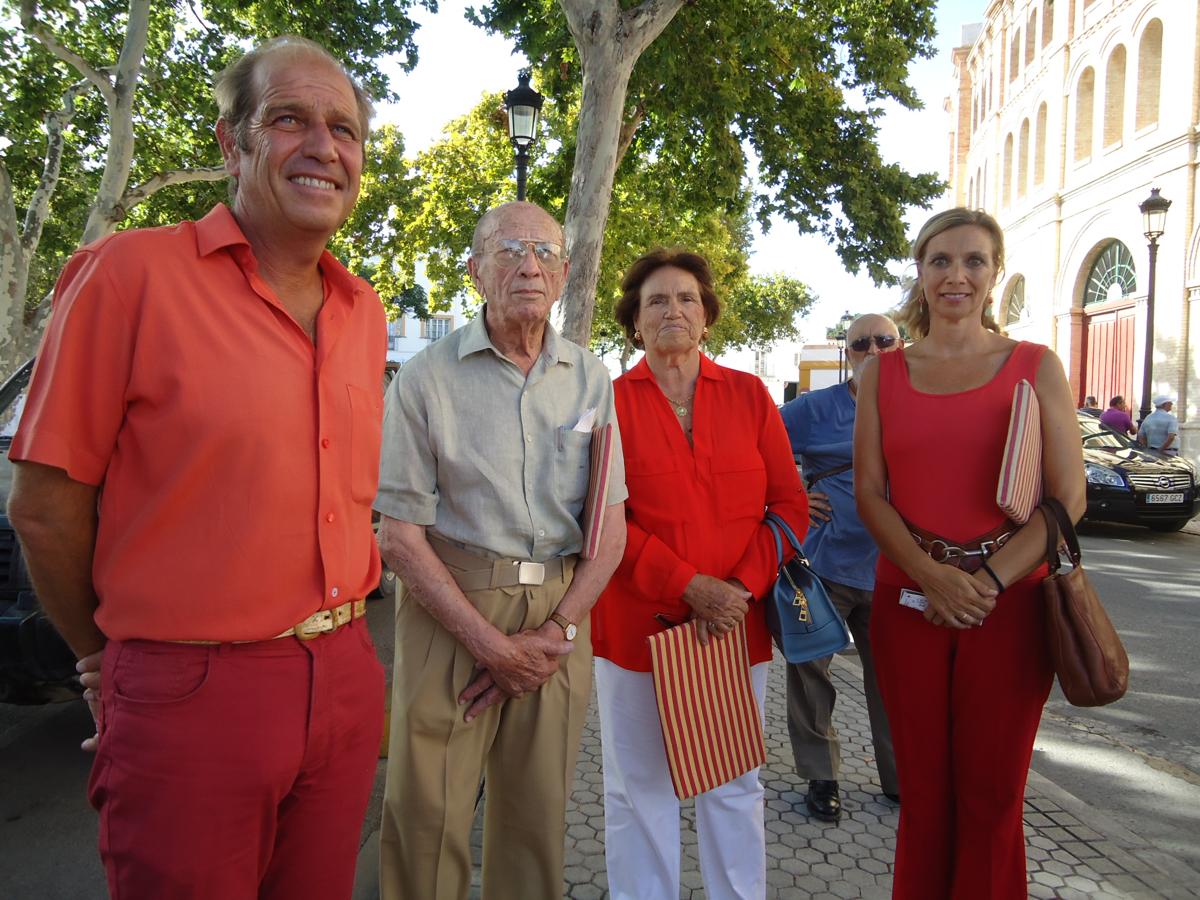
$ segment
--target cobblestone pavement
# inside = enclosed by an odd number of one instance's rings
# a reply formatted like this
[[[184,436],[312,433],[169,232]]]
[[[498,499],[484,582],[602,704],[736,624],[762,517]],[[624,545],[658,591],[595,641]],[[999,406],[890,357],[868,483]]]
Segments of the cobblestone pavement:
[[[766,724],[767,761],[760,774],[766,790],[767,866],[768,898],[888,898],[891,890],[891,869],[899,808],[881,795],[874,766],[860,669],[857,663],[839,657],[831,670],[839,693],[834,717],[843,741],[841,784],[844,813],[836,826],[809,820],[804,807],[805,785],[794,776],[787,726],[782,663],[777,658],[770,669]],[[1032,771],[1024,800],[1030,896],[1036,898],[1200,898],[1200,875]],[[584,735],[572,800],[567,810],[566,895],[579,900],[597,900],[608,897],[603,844],[603,804],[599,723],[593,699]],[[699,870],[693,803],[684,802],[682,899],[697,900],[705,896]],[[369,879],[378,836],[364,846],[357,899],[375,896],[362,882]],[[479,829],[478,819],[474,840],[478,864]]]

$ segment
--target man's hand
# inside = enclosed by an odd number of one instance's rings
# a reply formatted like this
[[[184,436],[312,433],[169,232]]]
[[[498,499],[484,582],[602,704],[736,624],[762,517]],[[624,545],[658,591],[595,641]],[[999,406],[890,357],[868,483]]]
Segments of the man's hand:
[[[830,520],[832,513],[832,508],[827,495],[819,491],[813,491],[808,494],[810,522],[810,527],[815,528]]]
[[[82,658],[76,663],[76,670],[79,674],[81,684],[85,688],[83,696],[88,705],[96,727],[96,733],[91,737],[84,740],[81,744],[81,749],[87,752],[94,752],[98,749],[101,682],[100,670],[103,651],[99,651]]]
[[[692,609],[694,618],[704,620],[697,633],[702,644],[707,644],[710,632],[720,637],[734,629],[747,613],[752,596],[742,586],[710,576],[697,573],[685,588],[683,598]]]
[[[575,646],[561,637],[561,629],[552,621],[536,629],[528,629],[504,638],[501,651],[480,660],[481,667],[486,669],[492,680],[502,693],[512,698],[539,689],[557,670],[559,658],[571,652]],[[460,703],[467,700],[460,694]]]

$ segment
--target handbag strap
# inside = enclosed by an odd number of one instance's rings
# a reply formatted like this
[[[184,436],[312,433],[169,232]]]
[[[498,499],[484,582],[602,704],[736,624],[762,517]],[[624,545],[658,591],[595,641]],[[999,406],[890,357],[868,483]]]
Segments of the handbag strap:
[[[1069,558],[1073,566],[1081,565],[1082,553],[1075,528],[1065,508],[1060,501],[1053,497],[1046,497],[1043,502],[1053,513],[1056,517],[1061,534],[1066,543]]]
[[[802,551],[800,542],[786,521],[776,513],[768,511],[765,515],[764,522],[771,531],[774,537],[776,552],[776,557],[781,567],[783,563],[783,547],[781,536],[785,537],[793,548],[797,557],[807,565],[807,560]]]
[[[1052,576],[1056,574],[1061,564],[1057,547],[1058,527],[1056,518],[1044,501],[1037,508],[1043,515],[1046,526],[1046,543],[1045,560],[1048,564]]]

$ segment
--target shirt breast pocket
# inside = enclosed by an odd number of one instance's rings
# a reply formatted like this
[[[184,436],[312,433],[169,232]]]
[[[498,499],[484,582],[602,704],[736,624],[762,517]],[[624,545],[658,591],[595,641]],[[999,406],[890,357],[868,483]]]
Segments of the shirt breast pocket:
[[[765,511],[765,496],[767,484],[765,468],[760,465],[756,468],[742,468],[734,470],[714,471],[713,478],[719,514],[721,518],[727,520],[752,518],[757,520],[763,518]]]
[[[588,485],[590,473],[590,464],[591,432],[578,432],[560,428],[555,459],[555,479],[558,499],[577,514],[581,513]]]
[[[351,421],[350,456],[350,493],[354,502],[370,504],[374,501],[378,484],[380,455],[382,436],[382,395],[354,385],[347,385],[350,403]]]

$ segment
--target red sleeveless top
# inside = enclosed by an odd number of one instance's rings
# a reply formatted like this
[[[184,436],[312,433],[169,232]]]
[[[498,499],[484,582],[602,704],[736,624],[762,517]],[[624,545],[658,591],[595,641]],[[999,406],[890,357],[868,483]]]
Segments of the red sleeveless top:
[[[1002,524],[1006,517],[996,504],[997,486],[1016,382],[1025,379],[1035,386],[1038,369],[1046,346],[1020,341],[992,380],[975,389],[951,394],[928,394],[912,388],[903,349],[879,356],[878,406],[891,505],[909,522],[951,541],[969,541]],[[877,568],[877,580],[894,585],[912,586],[912,581],[901,569],[881,554]]]

